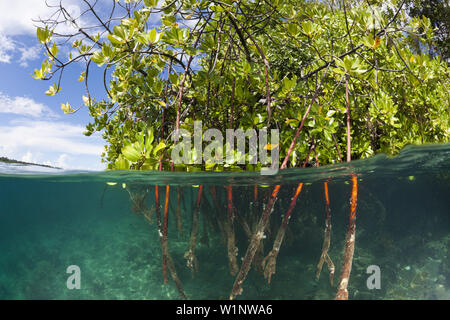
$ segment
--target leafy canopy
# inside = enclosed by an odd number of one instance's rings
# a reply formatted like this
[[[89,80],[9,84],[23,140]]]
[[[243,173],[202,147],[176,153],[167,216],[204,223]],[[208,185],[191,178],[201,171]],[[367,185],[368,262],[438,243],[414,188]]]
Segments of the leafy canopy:
[[[209,0],[137,1],[114,1],[109,11],[99,9],[93,2],[85,1],[86,9],[80,17],[72,17],[63,6],[54,9],[77,28],[73,33],[58,33],[59,20],[44,20],[36,35],[46,49],[46,58],[33,75],[36,79],[50,80],[58,74],[58,79],[45,94],[54,95],[61,91],[60,76],[74,62],[85,63],[79,79],[87,85],[83,103],[89,110],[92,120],[86,127],[86,136],[100,130],[107,143],[102,157],[111,169],[171,169],[170,151],[174,144],[170,136],[178,127],[193,131],[193,120],[202,120],[204,128],[216,128],[224,132],[228,128],[256,129],[275,128],[280,129],[280,161],[286,155],[297,128],[312,102],[302,131],[289,158],[289,167],[300,166],[313,146],[319,162],[325,164],[339,162],[346,153],[347,136],[346,125],[348,102],[351,119],[351,157],[355,159],[368,157],[379,152],[394,154],[407,144],[449,142],[448,64],[435,54],[434,31],[429,19],[425,17],[409,17],[402,1],[331,1],[277,0],[227,0],[215,1]],[[98,99],[89,91],[88,75],[95,64],[103,69],[107,99]],[[194,170],[254,169],[258,166],[221,165],[212,163],[206,165],[176,166],[181,170]],[[66,60],[61,55],[67,42],[72,44],[71,53]],[[78,111],[67,103],[61,106],[65,114]],[[82,25],[86,21],[94,21],[93,25]]]

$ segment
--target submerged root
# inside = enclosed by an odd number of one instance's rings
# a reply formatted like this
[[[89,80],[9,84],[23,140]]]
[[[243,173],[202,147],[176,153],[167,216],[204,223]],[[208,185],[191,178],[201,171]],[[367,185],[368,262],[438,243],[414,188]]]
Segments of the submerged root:
[[[256,252],[253,261],[253,268],[254,268],[256,272],[263,274],[264,272],[264,267],[263,263],[264,255],[264,245],[263,241],[261,241],[257,251]],[[252,216],[255,216],[259,206],[258,205],[258,186],[254,184],[253,193],[252,214]],[[247,234],[250,242],[251,239],[251,232]]]
[[[162,268],[164,283],[168,282],[166,267],[167,256],[165,248],[165,243],[163,237],[163,230],[162,226],[161,215],[159,197],[159,186],[155,186],[155,209],[156,213],[157,225],[158,233],[161,246],[162,254]]]
[[[132,189],[128,186],[126,189],[130,197],[131,203],[132,201],[132,206],[131,208],[133,213],[137,215],[144,215],[148,210],[146,204],[146,198],[148,194],[149,190],[147,188],[137,187]]]
[[[321,255],[317,268],[316,275],[316,279],[319,279],[322,268],[324,263],[326,262],[329,270],[330,285],[333,286],[334,278],[335,267],[331,259],[328,254],[329,249],[331,240],[331,222],[330,205],[328,191],[328,187],[327,182],[324,182],[325,199],[326,207],[326,218],[324,234],[324,238]]]
[[[334,283],[334,279],[335,267],[333,261],[331,259],[328,254],[327,254],[325,258],[325,263],[326,261],[329,271],[329,276],[330,284],[332,287]]]
[[[231,275],[235,275],[238,271],[237,258],[236,260],[237,254],[237,249],[235,245],[235,237],[233,225],[234,218],[235,216],[234,211],[232,191],[232,186],[227,186],[227,210],[228,216],[224,222],[224,226],[225,232],[227,236],[227,248],[229,263],[229,267]]]
[[[303,183],[299,183],[295,193],[291,200],[288,210],[285,215],[283,219],[282,224],[279,229],[272,249],[269,253],[263,260],[264,276],[270,284],[271,277],[276,271],[276,261],[281,245],[283,241],[287,226],[289,222],[293,209],[295,206],[298,197],[303,187]]]
[[[176,285],[179,294],[182,299],[187,299],[180,280],[176,272],[175,266],[171,257],[168,246],[168,218],[169,210],[170,186],[167,185],[166,188],[164,208],[164,220],[162,221],[161,216],[160,199],[159,186],[155,186],[155,205],[149,210],[146,205],[146,199],[149,189],[147,188],[140,188],[137,190],[132,190],[127,187],[127,192],[129,193],[132,204],[132,211],[137,215],[142,215],[149,223],[153,224],[152,214],[156,213],[157,228],[162,252],[162,270],[164,283],[168,283],[168,274],[167,269],[169,270],[170,274]]]
[[[197,259],[195,255],[195,249],[190,248],[184,255],[184,257],[187,261],[186,264],[191,270],[193,275],[196,272],[198,272],[198,263]]]
[[[227,250],[228,260],[230,273],[234,275],[238,272],[238,268],[236,256],[237,256],[237,249],[235,245],[235,235],[234,233],[232,219],[234,219],[232,196],[232,190],[231,186],[227,186],[227,215],[222,214],[223,210],[222,211],[216,193],[216,189],[213,185],[210,189],[210,191],[215,209],[218,213],[217,217],[217,221],[222,237],[222,241],[226,244]],[[237,215],[238,219],[241,219],[240,215]]]
[[[164,224],[161,223],[161,214],[159,204],[159,188],[157,185],[155,188],[155,208],[157,220],[158,232],[162,250],[162,261],[163,265],[162,267],[163,271],[164,283],[168,282],[167,268],[168,268],[171,276],[174,281],[180,296],[183,299],[187,299],[185,294],[180,280],[177,274],[176,269],[169,251],[168,244],[167,232],[168,220],[168,214],[170,191],[170,187],[166,185],[166,190],[164,210]]]
[[[198,264],[197,259],[195,255],[195,249],[197,240],[198,228],[198,222],[200,211],[200,206],[203,188],[200,184],[199,188],[196,204],[193,214],[192,226],[191,231],[190,242],[190,246],[189,250],[185,253],[184,257],[187,261],[187,266],[191,269],[193,274],[198,271]]]
[[[255,271],[259,273],[264,274],[264,261],[263,263],[264,257],[264,247],[263,242],[261,242],[258,249],[255,254],[252,264]]]
[[[355,241],[355,228],[357,200],[357,178],[354,174],[352,177],[352,189],[351,206],[348,229],[346,235],[344,254],[340,277],[337,294],[336,295],[335,300],[348,300],[348,292],[347,288],[351,272],[354,249]]]
[[[184,292],[181,281],[180,280],[178,277],[173,261],[169,253],[168,254],[166,258],[167,258],[167,265],[169,269],[170,274],[176,285],[178,291],[181,298],[186,300],[187,298]]]
[[[235,237],[233,228],[229,220],[227,219],[226,218],[223,224],[224,225],[224,229],[227,239],[227,249],[229,266],[230,272],[233,276],[238,272],[237,259],[236,260],[237,253],[237,249],[235,245]]]
[[[148,209],[146,204],[146,200],[149,190],[147,187],[136,187],[130,186],[132,187],[126,186],[126,190],[129,194],[132,205],[131,209],[134,214],[143,216],[147,219],[150,224],[153,224],[152,216],[155,211],[155,207]]]
[[[255,254],[254,259],[252,264],[254,269],[259,273],[264,273],[263,265],[264,253],[264,249],[263,242],[261,242],[259,247]],[[242,216],[238,215],[237,220],[243,229],[248,238],[249,242],[251,241],[252,236],[252,232],[250,227],[247,222]]]
[[[264,230],[265,230],[271,213],[274,205],[277,199],[278,193],[280,189],[281,185],[276,185],[273,191],[265,209],[253,234],[249,245],[246,253],[243,260],[240,270],[235,279],[232,290],[230,296],[231,301],[235,296],[242,293],[242,289],[241,286],[247,275],[250,268],[256,252],[260,245],[260,243],[264,236]]]
[[[178,185],[177,190],[177,199],[176,216],[177,228],[179,233],[182,238],[183,235],[183,228],[181,214],[180,215],[181,207],[181,203],[182,191]]]
[[[266,257],[262,260],[262,264],[264,272],[264,278],[268,281],[269,285],[271,281],[271,277],[276,271],[276,261],[278,253],[279,252],[274,249],[272,249]]]
[[[155,223],[154,222],[152,218],[153,215],[155,211],[155,207],[152,207],[149,211],[148,209],[148,213],[144,213],[143,215],[146,220],[147,218],[147,221],[151,224]]]
[[[316,279],[319,279],[322,268],[324,263],[326,262],[328,267],[329,273],[329,277],[330,285],[333,286],[334,282],[334,278],[335,268],[334,264],[329,256],[327,252],[328,250],[326,247],[326,241],[328,240],[324,240],[324,242],[322,252],[319,263],[318,263],[316,275]],[[329,246],[329,239],[328,241],[328,248]]]

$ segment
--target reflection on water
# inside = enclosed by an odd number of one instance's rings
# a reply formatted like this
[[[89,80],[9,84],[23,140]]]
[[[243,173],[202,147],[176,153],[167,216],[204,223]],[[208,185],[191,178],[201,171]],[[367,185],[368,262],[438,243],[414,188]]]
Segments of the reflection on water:
[[[243,292],[237,299],[334,299],[341,269],[352,189],[351,177],[354,173],[358,179],[358,194],[354,259],[348,288],[350,299],[450,299],[450,217],[449,213],[450,159],[450,144],[407,148],[397,157],[389,159],[383,156],[336,166],[317,168],[287,170],[274,176],[261,176],[257,173],[223,173],[217,174],[103,172],[94,173],[50,171],[37,174],[30,168],[1,165],[0,173],[0,299],[179,299],[179,294],[172,276],[174,270],[187,297],[191,299],[228,299],[234,283],[233,263],[228,252],[234,249],[236,254],[235,264],[240,268],[252,235],[268,202],[275,185],[281,187],[250,270],[242,286]],[[304,182],[289,219],[270,283],[264,278],[263,261],[272,248],[299,182]],[[321,255],[326,217],[324,181],[328,185],[331,226],[329,256],[336,268],[334,284],[330,285],[327,264],[323,266],[320,278],[316,280],[317,265]],[[75,264],[81,269],[81,290],[68,290],[66,268]],[[369,289],[367,268],[374,265],[380,268],[380,289]],[[167,285],[164,281],[161,233],[166,235],[170,261],[166,258]],[[167,190],[170,195],[167,204],[167,234],[163,231]],[[155,185],[158,185],[159,211],[155,204]],[[232,207],[228,207],[231,189]],[[230,237],[234,237],[234,245],[230,246]]]

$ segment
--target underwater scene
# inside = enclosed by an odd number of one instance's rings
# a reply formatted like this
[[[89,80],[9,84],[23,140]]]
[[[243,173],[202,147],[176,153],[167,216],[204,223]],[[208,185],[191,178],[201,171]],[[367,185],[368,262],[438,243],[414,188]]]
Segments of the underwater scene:
[[[0,299],[230,299],[334,299],[342,269],[346,237],[352,206],[356,205],[354,252],[348,286],[348,299],[450,299],[450,144],[408,147],[392,159],[382,155],[341,165],[282,170],[272,176],[264,176],[254,172],[190,173],[109,171],[101,172],[71,172],[3,164],[0,169]],[[79,267],[79,288],[69,289],[70,265]],[[254,247],[248,261],[249,243]],[[248,264],[248,271],[242,274],[243,264]],[[237,275],[242,281],[234,283]]]

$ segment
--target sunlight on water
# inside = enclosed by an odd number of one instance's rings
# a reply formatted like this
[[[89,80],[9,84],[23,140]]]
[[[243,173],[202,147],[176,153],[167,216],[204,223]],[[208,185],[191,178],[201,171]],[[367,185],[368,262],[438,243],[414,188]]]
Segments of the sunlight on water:
[[[276,183],[282,186],[264,234],[263,243],[242,286],[242,299],[334,299],[340,272],[348,220],[352,173],[358,176],[358,193],[355,250],[349,288],[349,299],[450,299],[450,144],[406,148],[398,157],[390,158],[380,155],[371,159],[321,168],[293,169],[283,171],[274,176],[264,176],[254,173],[85,172],[75,172],[0,164],[0,299],[179,299],[178,290],[168,271],[169,282],[164,284],[161,249],[155,204],[155,185],[159,185],[160,215],[164,214],[166,185],[170,185],[170,201],[168,205],[168,248],[186,296],[191,299],[228,299],[235,279],[230,273],[227,249],[227,186],[231,186],[235,218],[233,224],[237,253],[236,261],[240,268],[252,233]],[[276,263],[276,270],[269,285],[261,272],[261,260],[270,250],[299,182],[305,183],[291,215]],[[326,216],[324,190],[324,181],[328,181],[332,226],[329,256],[336,267],[334,286],[329,283],[327,265],[323,267],[320,278],[316,280],[316,267],[321,254]],[[199,207],[195,255],[199,270],[195,273],[188,267],[185,255],[189,248],[197,198],[200,186],[204,188]],[[66,271],[70,265],[80,266],[81,289],[69,290],[66,285],[69,275]],[[380,289],[369,289],[367,267],[376,265],[380,268]]]

